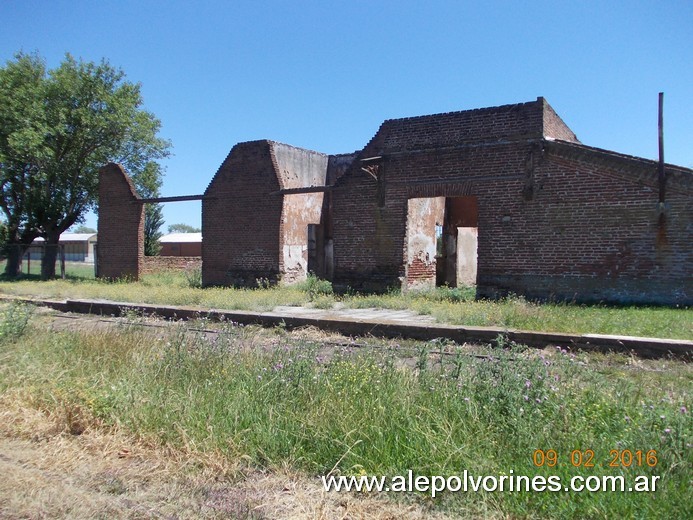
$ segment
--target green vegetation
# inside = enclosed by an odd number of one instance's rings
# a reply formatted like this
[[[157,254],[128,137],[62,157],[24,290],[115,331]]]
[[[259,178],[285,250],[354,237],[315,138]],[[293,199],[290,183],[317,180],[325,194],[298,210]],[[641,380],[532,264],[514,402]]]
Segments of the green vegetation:
[[[44,237],[47,248],[42,261],[42,278],[54,278],[58,243],[61,233],[80,222],[88,210],[95,208],[98,191],[98,171],[108,162],[118,162],[130,171],[134,184],[142,196],[157,193],[161,183],[162,172],[157,160],[167,156],[170,143],[158,137],[160,122],[154,115],[144,109],[140,85],[127,81],[124,72],[110,65],[106,60],[96,63],[76,59],[68,54],[56,68],[48,71],[45,61],[39,55],[20,52],[0,69],[0,205],[6,230],[7,276],[19,275],[19,262],[24,252],[36,237]],[[153,227],[150,216],[151,211],[147,209],[146,240]]]
[[[164,272],[145,276],[138,282],[107,282],[93,279],[93,271],[88,267],[83,268],[85,280],[78,280],[80,267],[72,265],[67,271],[74,276],[69,280],[55,280],[43,282],[32,280],[9,281],[0,277],[0,294],[48,298],[95,298],[144,303],[197,306],[220,309],[268,311],[279,305],[310,305],[317,308],[328,309],[338,303],[344,307],[365,308],[410,309],[420,314],[433,315],[439,322],[471,326],[498,326],[518,329],[563,332],[612,334],[685,339],[693,339],[693,315],[690,309],[655,307],[620,307],[595,305],[555,304],[536,304],[519,297],[512,297],[498,301],[474,301],[474,290],[462,288],[439,288],[428,292],[390,293],[383,295],[333,294],[331,284],[311,276],[305,283],[290,287],[275,287],[259,282],[258,289],[200,288],[201,280],[199,271],[179,272]]]
[[[168,225],[168,233],[197,233],[201,232],[201,229],[184,223],[177,223],[175,224]]]
[[[410,468],[417,475],[459,475],[465,469],[476,475],[558,475],[566,482],[574,475],[623,475],[630,484],[638,474],[662,477],[655,493],[600,492],[596,493],[444,493],[433,500],[426,495],[386,496],[394,500],[414,500],[458,516],[481,516],[561,518],[626,517],[686,518],[691,516],[690,483],[693,478],[691,395],[693,376],[689,364],[670,361],[640,361],[621,356],[575,355],[558,350],[530,351],[500,341],[496,349],[476,350],[438,343],[418,344],[368,341],[363,348],[328,347],[318,341],[287,332],[228,326],[211,339],[172,325],[168,333],[156,336],[127,323],[117,330],[48,333],[37,321],[30,334],[22,334],[26,310],[7,310],[0,329],[17,332],[0,337],[0,400],[12,399],[61,419],[64,430],[77,435],[89,428],[121,427],[158,446],[209,454],[210,459],[245,460],[251,467],[271,470],[288,466],[315,476],[333,472],[348,475],[406,475]],[[656,451],[656,460],[610,467],[610,450]],[[556,450],[558,465],[537,467],[532,460],[536,450]],[[584,465],[571,464],[572,450],[580,450]],[[584,467],[589,450],[593,450],[595,467]]]
[[[82,224],[73,229],[69,230],[70,232],[77,233],[92,234],[97,233],[97,230],[95,229]]]

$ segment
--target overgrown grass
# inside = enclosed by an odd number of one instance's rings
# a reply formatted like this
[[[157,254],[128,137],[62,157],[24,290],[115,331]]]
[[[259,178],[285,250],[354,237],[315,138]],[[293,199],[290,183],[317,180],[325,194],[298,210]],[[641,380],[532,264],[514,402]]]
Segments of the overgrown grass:
[[[365,308],[409,309],[421,314],[430,314],[443,323],[473,326],[499,326],[509,328],[561,332],[614,334],[685,339],[693,339],[693,311],[687,308],[645,307],[624,307],[559,303],[536,304],[521,297],[511,297],[498,301],[475,301],[473,288],[439,288],[430,291],[402,293],[395,291],[383,295],[333,294],[330,283],[312,278],[302,284],[286,287],[259,287],[255,289],[200,288],[198,272],[181,273],[169,271],[143,276],[141,281],[104,282],[99,280],[75,278],[42,282],[34,280],[0,281],[0,293],[47,298],[100,298],[118,301],[197,306],[222,309],[267,311],[279,305],[290,306],[309,305],[316,308],[329,309],[338,303],[346,307]]]
[[[176,328],[160,338],[126,325],[119,331],[82,333],[46,333],[37,328],[29,335],[18,334],[0,340],[0,394],[21,388],[27,403],[64,418],[65,430],[78,434],[86,428],[115,424],[159,444],[175,449],[200,451],[270,469],[287,465],[317,476],[333,470],[342,474],[391,475],[459,475],[465,469],[476,475],[559,475],[565,483],[573,475],[624,475],[630,484],[637,474],[662,476],[656,493],[446,493],[428,503],[434,508],[472,516],[487,512],[513,517],[572,518],[599,517],[687,518],[691,516],[690,487],[693,477],[691,395],[693,374],[687,363],[667,361],[640,361],[619,356],[575,355],[562,351],[527,351],[499,340],[499,348],[480,352],[437,343],[416,344],[415,368],[404,367],[405,348],[395,343],[370,343],[375,349],[342,347],[327,355],[322,344],[285,333],[230,326],[212,340]],[[608,467],[610,450],[657,451],[657,464]],[[536,449],[557,451],[560,459],[555,467],[535,467],[532,456]],[[595,467],[576,467],[571,464],[572,450],[594,450]],[[15,312],[5,315],[4,323],[19,319]],[[416,500],[431,501],[422,494]]]

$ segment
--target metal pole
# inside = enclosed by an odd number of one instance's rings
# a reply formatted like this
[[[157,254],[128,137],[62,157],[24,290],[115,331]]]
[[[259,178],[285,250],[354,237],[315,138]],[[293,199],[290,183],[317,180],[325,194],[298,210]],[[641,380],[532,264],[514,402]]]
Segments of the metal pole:
[[[666,177],[664,157],[664,148],[663,125],[663,99],[664,93],[660,91],[659,96],[658,125],[659,151],[659,170],[658,174],[659,186],[659,202],[661,206],[665,201],[665,195]]]

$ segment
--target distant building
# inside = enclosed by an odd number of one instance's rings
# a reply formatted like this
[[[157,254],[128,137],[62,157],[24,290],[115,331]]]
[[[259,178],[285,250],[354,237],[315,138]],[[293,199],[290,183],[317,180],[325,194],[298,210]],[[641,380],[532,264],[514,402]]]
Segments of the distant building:
[[[162,236],[160,240],[161,247],[160,256],[178,256],[197,257],[201,256],[202,233],[172,233]]]
[[[65,247],[65,261],[92,263],[94,262],[94,250],[97,239],[97,233],[62,233],[60,237],[59,244]],[[24,259],[31,255],[31,259],[38,259],[42,258],[45,240],[39,237],[34,240],[32,244],[25,252]]]

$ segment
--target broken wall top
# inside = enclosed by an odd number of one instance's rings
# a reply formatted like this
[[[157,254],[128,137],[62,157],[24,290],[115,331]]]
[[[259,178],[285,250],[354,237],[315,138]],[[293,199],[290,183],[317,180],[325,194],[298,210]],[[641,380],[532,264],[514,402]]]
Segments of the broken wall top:
[[[221,180],[227,180],[228,176],[262,174],[272,170],[280,189],[285,190],[326,186],[339,177],[354,158],[355,154],[347,155],[329,156],[325,154],[269,140],[260,140],[235,144],[209,184],[205,194],[210,195],[214,189],[214,185]]]
[[[579,143],[578,139],[544,99],[540,97],[536,101],[502,106],[390,120],[385,121],[367,147],[378,154],[387,154],[406,151],[437,148],[467,144],[549,138]]]
[[[282,189],[295,189],[319,186],[325,186],[327,178],[328,156],[321,153],[281,143],[270,141],[270,148],[277,176]]]
[[[114,196],[119,197],[124,197],[128,199],[141,199],[137,192],[135,187],[131,179],[124,169],[120,164],[112,163],[108,163],[99,170],[99,194],[100,198],[108,197],[112,199]]]

